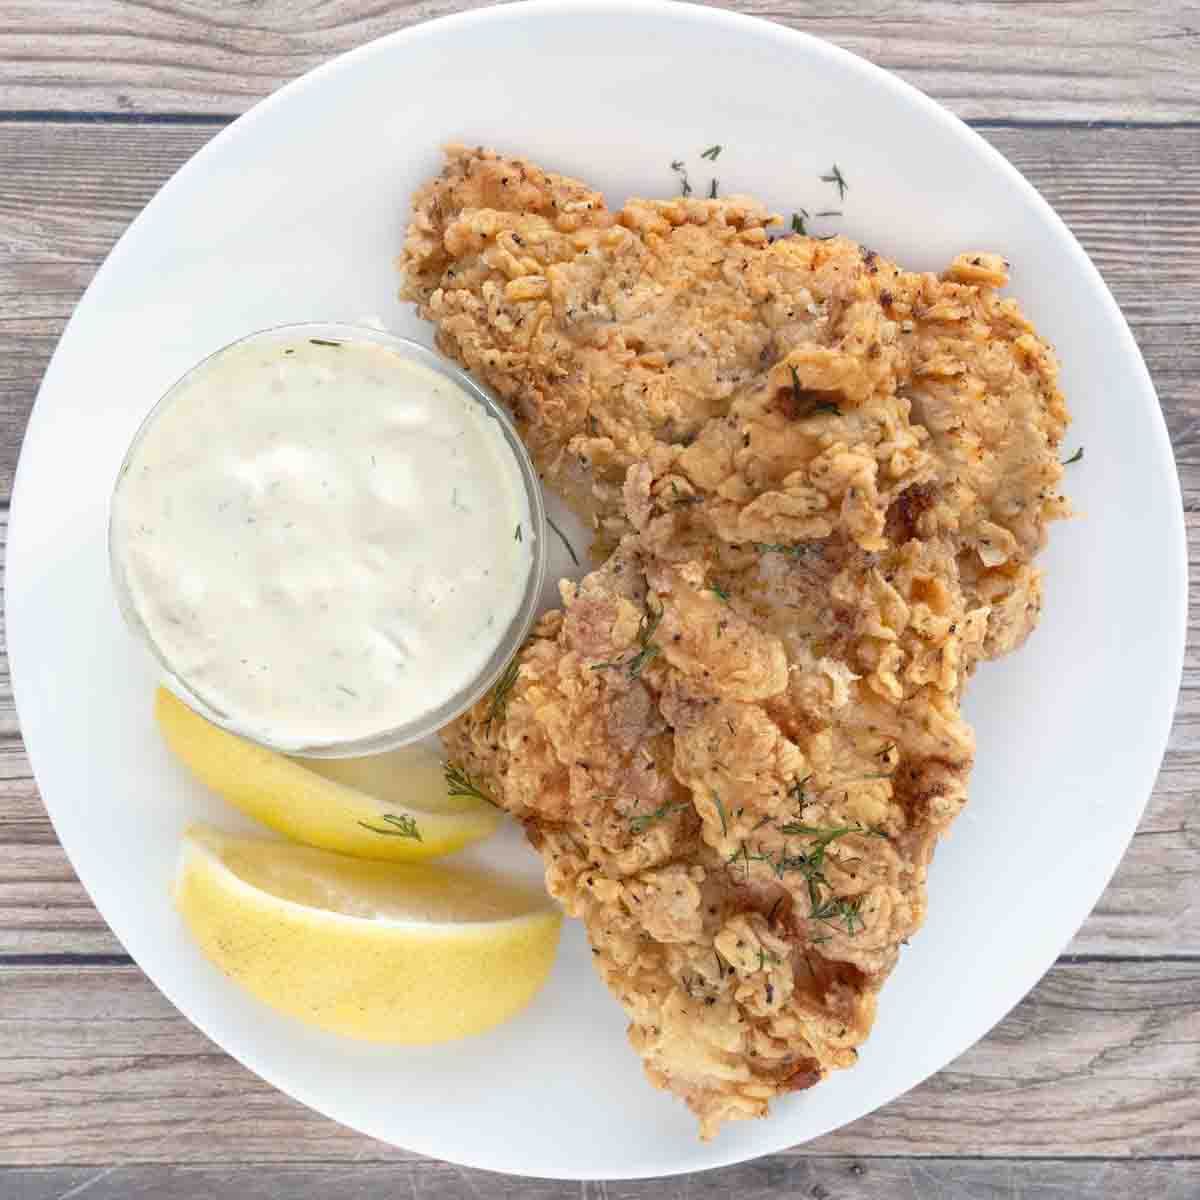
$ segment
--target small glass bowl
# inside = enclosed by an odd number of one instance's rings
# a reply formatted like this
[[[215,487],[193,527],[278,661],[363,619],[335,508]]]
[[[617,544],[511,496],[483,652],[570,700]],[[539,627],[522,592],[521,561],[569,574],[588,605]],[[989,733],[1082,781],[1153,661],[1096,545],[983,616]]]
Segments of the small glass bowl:
[[[531,566],[520,606],[485,665],[473,681],[419,717],[396,727],[356,740],[296,746],[276,744],[242,730],[232,719],[211,705],[177,674],[136,610],[115,543],[111,508],[108,534],[110,569],[119,608],[131,632],[143,643],[161,667],[161,682],[194,710],[217,725],[281,753],[314,758],[346,758],[386,752],[431,736],[469,708],[492,686],[525,639],[536,615],[546,567],[546,519],[541,487],[534,466],[508,415],[485,387],[445,358],[414,341],[369,327],[335,322],[310,322],[271,327],[248,334],[206,356],[181,377],[164,394],[141,423],[120,468],[113,490],[114,499],[140,441],[186,383],[214,358],[248,341],[287,342],[303,337],[376,344],[429,368],[456,383],[467,396],[475,400],[499,425],[520,471],[532,522]]]

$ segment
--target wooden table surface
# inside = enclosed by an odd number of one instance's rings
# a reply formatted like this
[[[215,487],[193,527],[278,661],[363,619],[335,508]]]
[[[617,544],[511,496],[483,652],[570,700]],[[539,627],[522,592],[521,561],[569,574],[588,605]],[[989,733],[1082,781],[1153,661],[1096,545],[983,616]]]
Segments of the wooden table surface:
[[[90,904],[53,835],[22,748],[5,659],[0,666],[0,1199],[294,1197],[340,1200],[397,1193],[446,1197],[812,1197],[822,1200],[888,1197],[1200,1197],[1200,822],[1194,802],[1200,782],[1200,661],[1193,636],[1169,750],[1139,831],[1106,894],[1055,967],[989,1036],[925,1084],[880,1111],[802,1148],[733,1168],[659,1183],[581,1185],[515,1180],[418,1158],[345,1130],[277,1093],[205,1040],[144,979]],[[1109,5],[1088,0],[1021,2],[747,0],[734,6],[823,36],[899,73],[971,122],[1045,194],[1093,257],[1127,315],[1156,383],[1182,477],[1194,579],[1200,539],[1200,3],[1176,0]],[[449,0],[0,0],[0,522],[5,518],[23,428],[44,368],[72,308],[116,238],[165,179],[221,127],[260,97],[326,58],[390,30],[466,6]]]

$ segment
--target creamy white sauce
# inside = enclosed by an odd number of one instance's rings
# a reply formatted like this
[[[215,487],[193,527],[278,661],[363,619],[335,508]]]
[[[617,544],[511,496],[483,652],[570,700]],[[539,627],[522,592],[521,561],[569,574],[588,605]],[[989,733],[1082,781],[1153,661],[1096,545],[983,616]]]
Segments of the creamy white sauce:
[[[532,564],[530,512],[518,464],[497,422],[452,380],[368,341],[321,345],[304,338],[238,344],[202,365],[157,413],[135,445],[114,496],[111,533],[114,562],[127,587],[127,600],[171,672],[238,731],[283,748],[316,747],[377,736],[428,713],[477,679],[519,610]]]

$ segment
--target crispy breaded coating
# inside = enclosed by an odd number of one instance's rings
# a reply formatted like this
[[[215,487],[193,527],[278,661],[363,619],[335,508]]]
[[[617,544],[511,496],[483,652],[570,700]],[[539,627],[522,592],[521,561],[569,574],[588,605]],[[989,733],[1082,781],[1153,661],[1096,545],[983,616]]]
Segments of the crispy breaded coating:
[[[936,843],[965,803],[975,741],[958,705],[974,665],[1017,646],[1037,621],[1041,579],[1033,563],[1049,520],[1064,514],[1057,449],[1068,419],[1052,355],[1011,302],[997,296],[1008,266],[993,255],[963,255],[942,278],[906,272],[846,239],[768,238],[769,214],[752,199],[632,201],[616,215],[587,186],[486,151],[451,148],[445,174],[420,191],[404,255],[405,292],[437,326],[438,343],[506,398],[546,480],[594,524],[604,566],[562,589],[563,608],[544,617],[524,649],[500,720],[487,698],[443,733],[450,756],[522,822],[544,858],[549,891],[586,924],[599,971],[624,1008],[650,1080],[687,1101],[707,1138],[726,1120],[765,1115],[771,1099],[853,1063],[872,1023],[878,994],[903,945],[924,921],[926,871]]]

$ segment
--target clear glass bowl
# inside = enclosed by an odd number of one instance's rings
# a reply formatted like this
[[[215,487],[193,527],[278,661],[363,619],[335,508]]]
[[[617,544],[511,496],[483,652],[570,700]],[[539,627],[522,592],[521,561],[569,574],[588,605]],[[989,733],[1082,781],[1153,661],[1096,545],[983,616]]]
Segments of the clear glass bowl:
[[[531,565],[520,607],[508,627],[500,632],[495,649],[478,675],[469,683],[412,721],[351,741],[298,745],[275,744],[250,734],[204,699],[174,668],[137,612],[115,542],[110,508],[109,537],[110,570],[119,607],[130,630],[147,648],[162,669],[161,682],[193,709],[216,724],[280,752],[318,758],[354,757],[383,752],[429,737],[472,705],[490,688],[526,638],[535,616],[546,567],[546,521],[540,482],[528,454],[507,414],[486,388],[452,363],[416,342],[368,327],[328,321],[279,326],[257,331],[224,346],[195,365],[169,388],[138,428],[119,471],[113,493],[115,497],[139,443],[192,377],[214,358],[251,340],[288,342],[300,338],[322,338],[345,342],[374,343],[435,371],[456,383],[468,397],[476,401],[498,424],[518,466],[525,489],[532,524]]]

